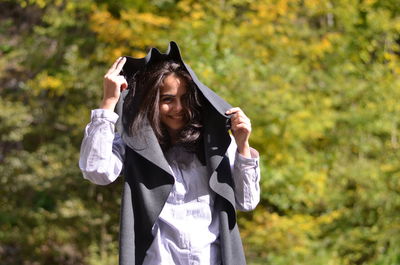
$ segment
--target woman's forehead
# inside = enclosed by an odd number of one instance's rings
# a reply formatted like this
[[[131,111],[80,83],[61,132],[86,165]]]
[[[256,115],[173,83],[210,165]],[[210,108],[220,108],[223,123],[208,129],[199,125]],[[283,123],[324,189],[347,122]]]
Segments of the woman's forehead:
[[[164,80],[163,85],[160,89],[161,94],[185,94],[187,90],[187,82],[182,78],[174,74],[170,74],[172,75],[168,75]]]

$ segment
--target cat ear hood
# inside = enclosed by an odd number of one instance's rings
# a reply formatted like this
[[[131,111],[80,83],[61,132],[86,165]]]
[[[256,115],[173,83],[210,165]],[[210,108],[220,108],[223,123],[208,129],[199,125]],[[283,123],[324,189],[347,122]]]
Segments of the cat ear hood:
[[[144,58],[135,58],[125,55],[126,61],[120,74],[124,76],[126,80],[131,80],[134,75],[139,71],[144,70],[147,65],[170,60],[177,62],[183,65],[190,75],[198,89],[214,110],[214,115],[219,115],[227,120],[226,126],[229,130],[229,121],[230,115],[226,115],[225,112],[232,107],[214,92],[199,80],[193,70],[183,60],[178,46],[174,41],[170,41],[167,53],[161,53],[157,48],[152,48]],[[121,135],[125,134],[123,126],[123,109],[124,99],[128,92],[127,90],[122,93],[115,111],[120,117],[116,124],[117,132]],[[135,92],[133,102],[136,102],[135,97],[138,93]]]

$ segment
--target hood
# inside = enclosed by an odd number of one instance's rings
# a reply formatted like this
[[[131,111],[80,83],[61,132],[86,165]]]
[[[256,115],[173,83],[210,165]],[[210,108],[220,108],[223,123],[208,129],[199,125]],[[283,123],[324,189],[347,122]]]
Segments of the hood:
[[[182,64],[191,76],[195,84],[206,101],[202,109],[205,143],[210,145],[213,138],[217,138],[229,136],[228,131],[230,127],[230,115],[226,115],[225,112],[232,107],[213,91],[201,82],[191,68],[183,60],[178,46],[175,42],[171,41],[166,53],[161,53],[157,48],[152,48],[144,58],[134,58],[129,56],[125,56],[127,60],[120,74],[124,76],[126,80],[130,80],[138,71],[143,70],[146,65],[166,60],[173,60]],[[121,95],[115,111],[119,116],[116,126],[117,131],[121,136],[127,145],[152,162],[159,166],[163,156],[161,149],[150,125],[144,126],[141,132],[137,134],[145,137],[145,139],[134,136],[130,136],[124,130],[123,124],[124,118],[123,108],[124,100],[129,90],[129,86]],[[227,146],[214,146],[218,143],[213,143],[212,151],[220,150],[226,152]],[[137,102],[136,97],[139,93],[135,92],[133,102]]]
[[[228,130],[230,126],[229,121],[230,115],[226,115],[225,112],[233,107],[220,97],[213,91],[201,82],[191,68],[182,59],[178,45],[174,41],[170,41],[167,53],[161,53],[157,48],[151,48],[147,55],[142,58],[135,58],[128,56],[124,56],[126,60],[124,67],[120,74],[124,76],[126,80],[130,80],[137,72],[144,69],[146,65],[162,61],[171,60],[181,63],[188,72],[199,90],[211,107],[214,108],[213,115],[219,115],[228,121],[226,125]],[[123,92],[117,105],[116,112],[120,118],[117,123],[117,132],[122,135],[124,134],[122,125],[123,117],[123,112],[122,110],[124,99],[128,93],[129,88]],[[134,99],[138,93],[135,94],[133,102],[138,102]]]

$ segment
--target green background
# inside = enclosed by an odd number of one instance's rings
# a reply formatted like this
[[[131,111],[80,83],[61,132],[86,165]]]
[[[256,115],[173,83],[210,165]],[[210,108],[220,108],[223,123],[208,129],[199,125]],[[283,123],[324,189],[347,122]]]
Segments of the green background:
[[[113,61],[120,55],[143,57],[151,46],[165,51],[170,40],[178,42],[185,60],[195,71],[202,81],[235,106],[240,106],[251,119],[253,128],[251,143],[261,153],[262,185],[262,200],[254,212],[238,214],[248,264],[302,264],[313,265],[362,264],[391,265],[400,264],[400,7],[398,0],[241,0],[196,1],[188,0],[117,1],[105,0],[22,0],[8,1],[0,0],[0,264],[85,264],[100,265],[117,264],[119,217],[122,178],[107,186],[96,186],[83,179],[78,167],[79,151],[85,125],[89,122],[90,110],[99,106],[102,94],[102,77]]]

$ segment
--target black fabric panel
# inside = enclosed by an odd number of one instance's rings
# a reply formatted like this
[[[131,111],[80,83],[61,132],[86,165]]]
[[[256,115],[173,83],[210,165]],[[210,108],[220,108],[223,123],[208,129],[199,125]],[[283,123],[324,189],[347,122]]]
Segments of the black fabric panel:
[[[126,148],[125,176],[125,180],[131,192],[131,198],[124,199],[132,201],[132,210],[125,207],[124,211],[133,212],[133,216],[134,222],[129,220],[130,216],[124,213],[123,218],[125,217],[129,219],[122,219],[121,223],[125,231],[129,232],[131,228],[125,226],[134,224],[134,246],[121,245],[120,247],[124,248],[128,251],[134,249],[136,264],[142,264],[147,250],[150,246],[154,238],[150,232],[163,207],[173,186],[174,180],[172,176],[146,159],[128,147]],[[131,264],[133,263],[123,263],[123,265]]]

